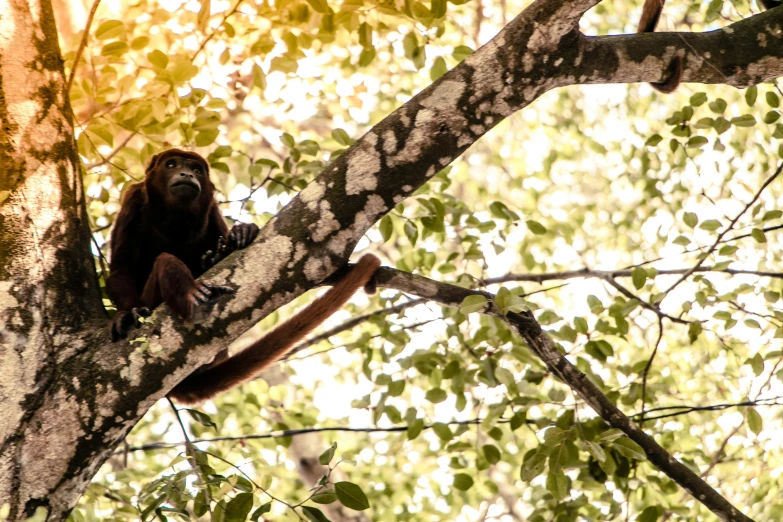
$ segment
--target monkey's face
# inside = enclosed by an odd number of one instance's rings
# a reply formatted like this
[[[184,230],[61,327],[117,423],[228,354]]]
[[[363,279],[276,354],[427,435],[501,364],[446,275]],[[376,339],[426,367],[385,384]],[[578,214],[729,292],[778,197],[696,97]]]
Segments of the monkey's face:
[[[149,196],[156,206],[161,206],[162,211],[169,210],[182,210],[186,209],[203,217],[213,199],[214,187],[209,178],[209,169],[207,161],[196,153],[177,149],[169,149],[153,157],[146,171],[146,189]]]
[[[207,180],[207,171],[203,162],[190,157],[171,155],[159,161],[157,169],[173,199],[178,202],[187,204],[199,197]]]

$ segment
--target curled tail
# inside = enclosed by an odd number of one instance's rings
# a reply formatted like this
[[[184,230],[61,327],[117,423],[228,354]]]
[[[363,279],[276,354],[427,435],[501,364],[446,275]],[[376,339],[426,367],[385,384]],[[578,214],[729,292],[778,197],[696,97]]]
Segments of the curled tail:
[[[286,354],[289,349],[344,305],[356,291],[367,284],[380,266],[380,260],[372,254],[366,254],[330,289],[292,317],[268,332],[265,336],[242,351],[204,370],[191,375],[181,382],[168,395],[185,404],[197,403],[240,384],[252,378]]]
[[[654,32],[659,20],[664,6],[665,0],[645,0],[643,7],[642,14],[637,29],[637,33]],[[681,56],[675,56],[672,61],[670,67],[671,71],[666,80],[662,82],[651,82],[650,85],[657,90],[663,93],[670,93],[675,91],[681,82],[683,74],[683,61]]]

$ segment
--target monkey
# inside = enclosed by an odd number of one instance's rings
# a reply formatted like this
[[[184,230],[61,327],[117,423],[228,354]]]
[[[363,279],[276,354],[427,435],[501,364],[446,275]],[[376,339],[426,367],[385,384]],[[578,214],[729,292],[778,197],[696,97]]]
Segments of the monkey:
[[[177,149],[171,149],[152,157],[142,182],[132,184],[125,194],[111,234],[110,276],[107,280],[107,292],[117,307],[111,330],[113,342],[126,337],[129,329],[139,324],[139,317],[149,316],[152,308],[165,301],[183,319],[197,323],[203,320],[222,296],[233,292],[233,288],[195,281],[197,277],[234,250],[247,246],[258,233],[258,225],[238,223],[229,231],[214,198],[214,186],[210,180],[207,162],[198,154]]]
[[[107,281],[107,291],[118,310],[111,324],[112,341],[126,338],[131,328],[140,326],[140,318],[149,316],[153,308],[165,302],[185,321],[198,323],[206,319],[221,298],[234,292],[234,288],[196,279],[233,251],[247,247],[260,232],[256,224],[237,223],[229,230],[214,198],[214,186],[210,180],[208,162],[198,154],[177,149],[169,149],[152,157],[142,182],[132,184],[124,195],[111,235],[110,275]],[[171,390],[168,395],[185,404],[200,402],[250,379],[284,355],[292,346],[344,305],[359,288],[373,289],[374,274],[380,266],[380,259],[367,253],[324,294],[283,324],[279,325],[246,349],[229,358],[227,349],[219,352],[211,362],[201,367]]]
[[[637,29],[637,33],[654,32],[661,15],[665,0],[645,0]],[[650,85],[660,92],[668,94],[674,92],[678,87],[681,82],[683,74],[683,60],[681,56],[675,56],[672,61],[670,67],[671,71],[668,77],[662,82],[652,82]],[[778,6],[783,5],[783,0],[758,0],[764,9],[771,9]]]

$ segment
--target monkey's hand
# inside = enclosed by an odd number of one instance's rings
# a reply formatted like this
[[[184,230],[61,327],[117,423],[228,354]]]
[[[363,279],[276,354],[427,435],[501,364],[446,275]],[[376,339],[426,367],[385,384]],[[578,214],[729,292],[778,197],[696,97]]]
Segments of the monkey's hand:
[[[149,317],[151,313],[150,309],[146,307],[136,307],[128,311],[118,311],[112,320],[111,331],[112,342],[116,342],[120,339],[125,339],[132,327],[138,328],[141,324],[140,317]]]
[[[187,299],[191,310],[190,321],[195,324],[203,322],[210,314],[222,296],[233,294],[235,291],[232,287],[216,285],[208,281],[196,281],[194,285],[187,293]]]
[[[202,269],[206,271],[228,255],[236,250],[245,248],[254,240],[259,231],[259,227],[254,224],[238,223],[233,226],[226,239],[222,236],[218,238],[218,243],[215,250],[208,250],[202,257]]]

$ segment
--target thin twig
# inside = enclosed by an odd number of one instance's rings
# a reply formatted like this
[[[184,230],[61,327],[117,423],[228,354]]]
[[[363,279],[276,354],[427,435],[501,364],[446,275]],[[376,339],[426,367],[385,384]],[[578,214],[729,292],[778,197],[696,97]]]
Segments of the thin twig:
[[[84,165],[85,170],[90,170],[104,165],[110,161],[121,149],[125,147],[130,140],[137,134],[138,134],[138,130],[134,130],[114,149],[110,153],[104,157],[100,161]]]
[[[699,259],[695,265],[685,273],[672,285],[664,293],[664,299],[670,292],[694,273],[703,263],[709,255],[716,250],[725,234],[732,230],[734,226],[737,222],[754,203],[758,200],[765,188],[773,182],[783,170],[783,163],[782,161],[776,170],[762,185],[753,197],[729,224],[718,236],[710,248],[703,255],[699,256]]]
[[[647,381],[648,376],[662,339],[664,330],[662,319],[660,316],[658,322],[658,328],[659,330],[657,339],[651,355],[642,373],[642,383],[641,402],[642,412],[638,421],[641,429],[645,421],[644,417],[644,413],[646,403]]]
[[[74,57],[73,65],[68,77],[66,84],[65,92],[69,94],[74,80],[75,73],[87,42],[90,28],[96,12],[101,0],[94,0],[93,4],[90,11],[79,46]]]

